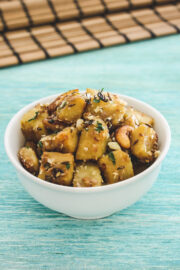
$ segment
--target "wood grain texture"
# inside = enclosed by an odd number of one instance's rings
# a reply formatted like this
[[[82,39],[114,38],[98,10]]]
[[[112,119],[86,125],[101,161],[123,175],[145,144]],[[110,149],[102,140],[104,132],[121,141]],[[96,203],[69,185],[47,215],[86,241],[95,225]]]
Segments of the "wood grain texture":
[[[165,269],[175,270],[180,269],[180,141],[180,129],[179,125],[180,113],[180,71],[179,36],[174,36],[147,41],[59,58],[51,60],[0,70],[0,117],[1,121],[0,130],[0,252],[0,269],[7,269],[36,269],[61,269],[65,270],[88,269]],[[44,207],[32,199],[24,190],[18,180],[14,169],[8,160],[3,147],[3,137],[5,128],[8,122],[15,113],[25,105],[41,97],[78,87],[82,89],[87,87],[102,88],[135,97],[147,102],[162,112],[169,122],[172,132],[172,141],[171,148],[166,159],[163,164],[158,180],[148,194],[135,204],[127,209],[107,218],[93,221],[86,221],[76,220],[50,210]]]

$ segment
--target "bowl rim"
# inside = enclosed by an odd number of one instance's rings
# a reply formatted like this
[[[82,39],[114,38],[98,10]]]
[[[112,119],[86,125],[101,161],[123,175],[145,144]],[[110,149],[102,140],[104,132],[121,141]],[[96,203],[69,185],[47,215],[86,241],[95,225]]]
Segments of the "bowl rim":
[[[27,111],[37,104],[42,103],[55,98],[61,94],[61,93],[44,97],[33,102],[25,106],[21,109],[12,117],[7,126],[5,131],[4,138],[4,143],[6,152],[9,159],[18,172],[22,172],[23,176],[27,178],[35,183],[54,190],[59,190],[67,192],[89,193],[96,192],[101,192],[110,190],[125,186],[137,181],[141,179],[147,175],[160,165],[164,159],[169,149],[171,140],[171,133],[169,125],[167,121],[161,113],[156,109],[150,105],[142,101],[135,98],[120,94],[111,92],[111,93],[116,95],[126,101],[127,100],[141,104],[149,110],[154,112],[159,118],[162,123],[165,127],[167,134],[167,138],[164,146],[159,156],[150,167],[149,167],[142,172],[126,180],[115,183],[102,186],[94,187],[88,188],[90,187],[79,187],[65,186],[52,183],[43,180],[33,175],[24,169],[22,165],[16,159],[10,148],[9,141],[11,128],[14,123],[19,116],[24,114]],[[85,91],[80,91],[83,92]]]

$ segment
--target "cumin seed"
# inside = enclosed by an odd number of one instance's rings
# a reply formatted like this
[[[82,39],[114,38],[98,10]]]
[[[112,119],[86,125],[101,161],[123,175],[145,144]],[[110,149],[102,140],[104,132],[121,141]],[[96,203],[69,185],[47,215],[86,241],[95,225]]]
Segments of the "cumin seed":
[[[139,140],[138,139],[134,141],[136,142],[133,143],[133,146],[138,143]]]

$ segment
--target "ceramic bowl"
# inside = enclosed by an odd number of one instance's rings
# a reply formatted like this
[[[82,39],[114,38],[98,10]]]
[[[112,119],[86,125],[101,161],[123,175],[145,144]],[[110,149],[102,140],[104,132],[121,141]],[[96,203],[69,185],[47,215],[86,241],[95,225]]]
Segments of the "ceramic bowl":
[[[154,126],[159,138],[159,145],[161,153],[154,163],[147,169],[141,173],[124,181],[100,187],[84,188],[77,188],[58,185],[44,181],[34,176],[24,169],[19,161],[17,154],[20,147],[23,146],[24,138],[20,126],[20,121],[23,115],[30,109],[39,103],[48,103],[53,100],[56,96],[45,97],[26,106],[22,109],[12,118],[7,127],[4,138],[6,151],[9,158],[16,170],[19,179],[24,187],[33,198],[45,206],[51,209],[75,218],[84,219],[94,219],[106,217],[131,205],[141,198],[151,187],[157,178],[159,173],[162,162],[168,151],[170,144],[170,139],[171,135],[169,126],[162,114],[152,107],[145,103],[131,97],[120,95],[118,96],[128,102],[128,104],[141,111],[148,114],[154,118],[155,122],[155,126]]]

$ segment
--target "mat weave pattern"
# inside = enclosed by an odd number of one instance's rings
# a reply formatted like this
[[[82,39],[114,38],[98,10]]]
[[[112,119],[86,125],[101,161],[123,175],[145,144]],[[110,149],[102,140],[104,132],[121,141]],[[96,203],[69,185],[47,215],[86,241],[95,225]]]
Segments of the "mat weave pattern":
[[[9,0],[11,1],[0,0],[0,67],[3,67],[25,63],[69,54],[121,44],[173,34],[180,33],[180,1],[166,0]]]

